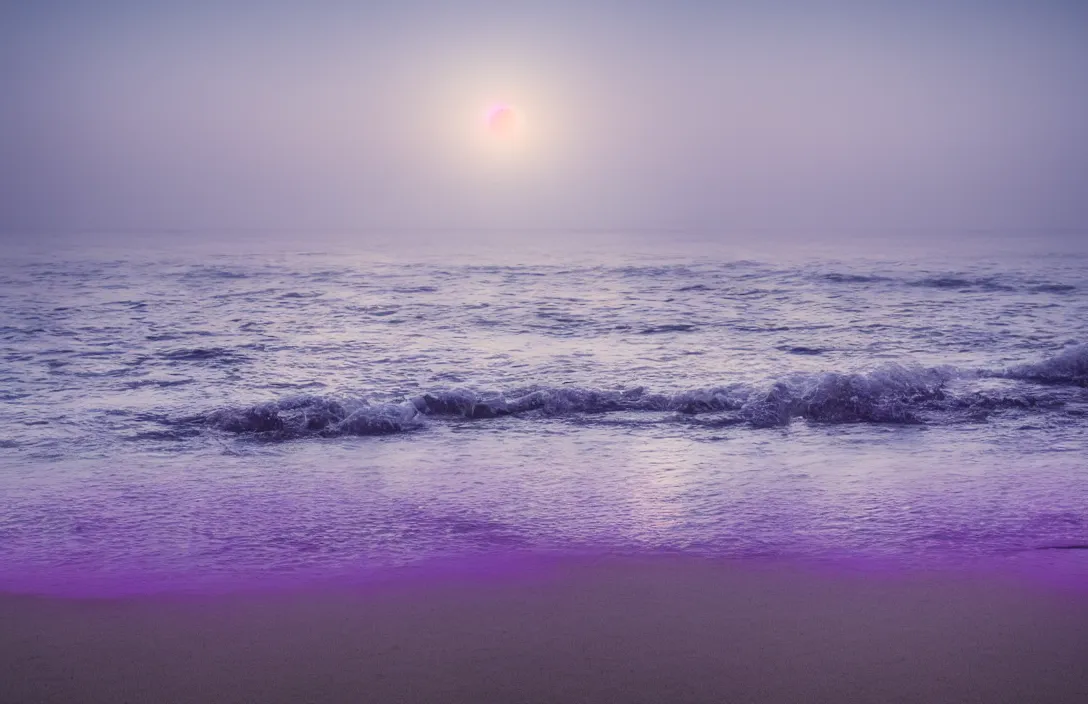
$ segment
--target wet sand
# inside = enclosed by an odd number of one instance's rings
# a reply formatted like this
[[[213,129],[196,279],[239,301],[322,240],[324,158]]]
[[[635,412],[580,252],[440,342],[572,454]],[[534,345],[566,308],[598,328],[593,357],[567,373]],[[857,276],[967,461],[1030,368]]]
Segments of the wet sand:
[[[888,574],[664,558],[656,559],[566,559],[451,572],[417,570],[369,584],[261,593],[75,600],[27,596],[0,596],[0,703],[99,702],[473,702],[1070,702],[1088,701],[1088,598],[1083,590],[1053,589],[981,575]]]

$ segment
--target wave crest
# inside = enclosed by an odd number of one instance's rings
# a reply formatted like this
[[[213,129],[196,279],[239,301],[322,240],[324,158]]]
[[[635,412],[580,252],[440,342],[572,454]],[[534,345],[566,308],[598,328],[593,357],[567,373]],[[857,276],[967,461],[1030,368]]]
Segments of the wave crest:
[[[741,413],[745,420],[757,427],[785,425],[797,417],[823,423],[921,423],[918,412],[924,402],[943,399],[945,385],[953,375],[950,371],[897,365],[888,365],[866,373],[829,373],[776,382],[768,391],[755,397],[742,407]]]
[[[734,385],[690,390],[672,394],[650,393],[641,387],[618,390],[575,388],[546,388],[517,393],[481,393],[468,389],[454,389],[422,394],[401,402],[371,403],[364,399],[347,400],[324,396],[302,395],[250,406],[225,408],[186,421],[225,432],[276,438],[353,435],[385,435],[420,428],[426,417],[480,419],[514,416],[557,417],[625,412],[655,412],[682,415],[721,414],[723,423],[744,423],[756,428],[788,425],[795,417],[823,423],[918,423],[926,402],[944,399],[944,386],[952,374],[947,371],[890,365],[866,373],[801,375],[773,382],[768,388]]]
[[[326,436],[351,435],[382,435],[407,431],[418,425],[418,412],[408,404],[370,404],[365,401],[344,402],[328,397],[304,395],[252,406],[221,409],[207,415],[188,420],[222,431],[238,434],[250,434],[289,438],[311,435]]]
[[[784,426],[798,418],[829,424],[860,423],[914,424],[959,414],[975,420],[1004,409],[1055,409],[1065,404],[1059,397],[994,389],[950,392],[947,385],[954,379],[1001,378],[1050,384],[1088,385],[1088,345],[1076,345],[1037,363],[1020,365],[997,372],[963,372],[947,367],[930,368],[889,364],[865,372],[849,373],[793,374],[760,386],[737,384],[695,389],[672,394],[652,393],[641,387],[615,390],[569,387],[534,388],[513,392],[480,392],[462,387],[425,393],[402,401],[372,403],[365,399],[345,399],[328,396],[301,395],[256,405],[226,408],[180,421],[230,433],[275,438],[353,435],[384,435],[419,429],[427,418],[491,419],[505,416],[557,417],[628,412],[653,412],[689,416],[717,414],[714,422],[727,425],[744,424],[757,428]]]
[[[1047,383],[1071,383],[1088,387],[1088,344],[1081,344],[1069,347],[1057,355],[1046,359],[1038,363],[1017,365],[1006,370],[1002,375],[1008,378]]]

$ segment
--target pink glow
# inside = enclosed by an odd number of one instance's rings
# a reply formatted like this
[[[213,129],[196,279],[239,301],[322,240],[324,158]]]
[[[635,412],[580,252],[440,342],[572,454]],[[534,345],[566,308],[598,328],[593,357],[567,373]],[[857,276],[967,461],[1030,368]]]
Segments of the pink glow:
[[[489,130],[495,135],[504,136],[511,134],[514,130],[516,126],[516,114],[513,108],[507,105],[497,105],[490,109],[487,116],[487,122]]]

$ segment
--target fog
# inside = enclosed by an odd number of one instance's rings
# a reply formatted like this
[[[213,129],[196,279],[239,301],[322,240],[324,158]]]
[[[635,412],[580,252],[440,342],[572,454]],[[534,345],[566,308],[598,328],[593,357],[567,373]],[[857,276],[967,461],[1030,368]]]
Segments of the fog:
[[[2,4],[0,18],[0,232],[9,240],[49,233],[385,232],[427,230],[607,230],[848,232],[884,229],[1020,232],[1023,236],[1080,239],[1088,222],[1088,7],[1070,2],[882,4],[770,3],[758,9],[714,2],[587,2],[277,3],[207,6],[197,3]],[[495,102],[516,105],[520,119],[517,144],[495,145],[479,118]]]

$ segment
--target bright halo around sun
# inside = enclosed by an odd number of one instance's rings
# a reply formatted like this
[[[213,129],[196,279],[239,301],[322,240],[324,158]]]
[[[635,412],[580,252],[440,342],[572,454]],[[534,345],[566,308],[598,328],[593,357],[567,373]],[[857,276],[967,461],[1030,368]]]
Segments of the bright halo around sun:
[[[519,170],[540,165],[541,147],[539,126],[530,117],[528,110],[520,104],[499,100],[490,100],[477,105],[474,130],[477,155],[485,158],[486,163],[502,167],[508,174],[510,168],[516,165]]]
[[[488,111],[486,117],[486,125],[490,134],[498,138],[512,138],[517,129],[518,125],[518,115],[514,108],[510,105],[500,104],[491,107]]]
[[[427,73],[434,88],[420,92],[433,101],[410,114],[419,116],[433,140],[429,146],[435,160],[466,181],[479,178],[492,189],[504,184],[524,186],[528,180],[548,179],[570,159],[576,158],[580,152],[572,142],[575,136],[572,109],[583,102],[573,90],[566,74],[557,70],[551,57],[539,63],[549,70],[536,69],[516,52],[497,54],[490,49],[479,55],[451,55],[431,63],[444,67],[444,71]]]

